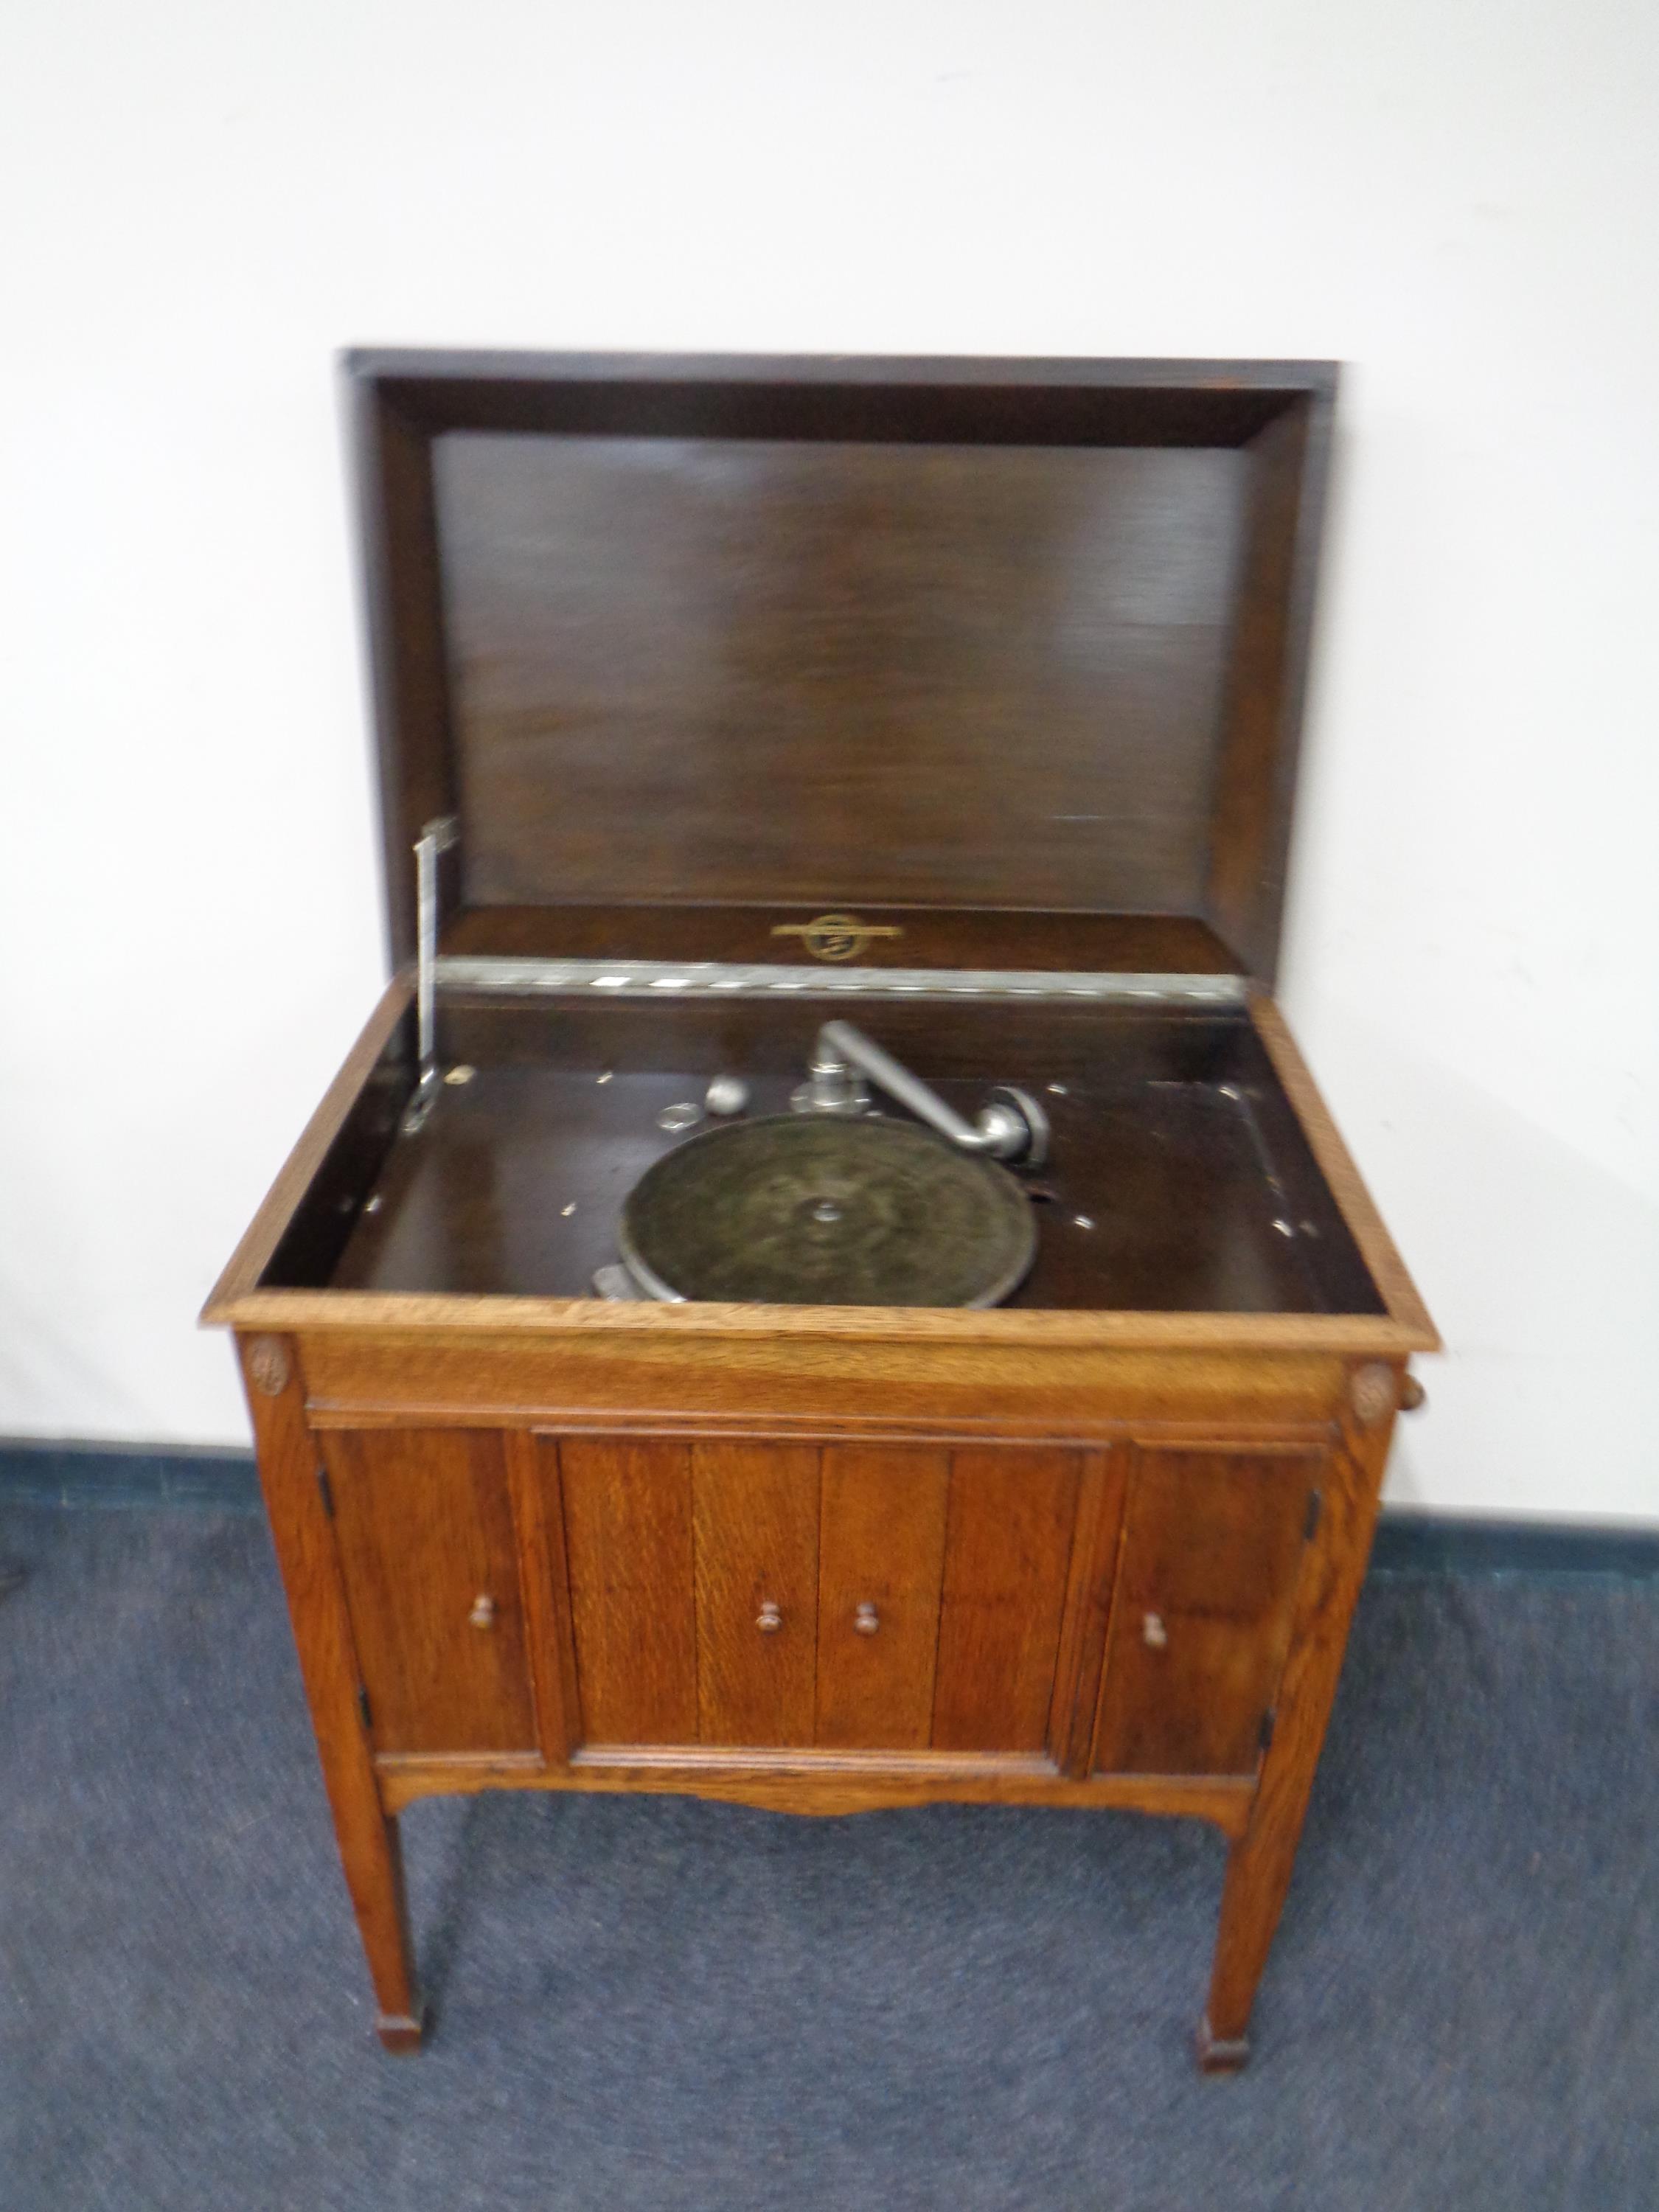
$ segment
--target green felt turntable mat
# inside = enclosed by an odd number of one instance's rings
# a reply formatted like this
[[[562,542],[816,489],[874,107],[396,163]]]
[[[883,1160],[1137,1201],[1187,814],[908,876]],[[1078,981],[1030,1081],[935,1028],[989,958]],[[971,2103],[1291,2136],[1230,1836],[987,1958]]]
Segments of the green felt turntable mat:
[[[629,1269],[652,1295],[684,1300],[744,1303],[953,1307],[994,1305],[1016,1288],[1032,1263],[1036,1241],[1031,1206],[1014,1178],[998,1165],[959,1152],[918,1125],[889,1119],[782,1115],[731,1125],[696,1137],[655,1163],[635,1186],[624,1206],[620,1243]]]

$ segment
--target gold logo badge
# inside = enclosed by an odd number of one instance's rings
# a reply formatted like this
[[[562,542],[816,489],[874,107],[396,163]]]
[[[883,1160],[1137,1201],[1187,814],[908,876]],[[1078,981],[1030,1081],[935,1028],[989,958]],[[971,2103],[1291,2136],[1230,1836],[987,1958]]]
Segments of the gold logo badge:
[[[831,914],[820,916],[807,924],[776,925],[770,933],[775,936],[799,936],[810,953],[819,961],[844,962],[858,958],[875,939],[897,939],[904,933],[900,927],[867,924],[854,915]]]

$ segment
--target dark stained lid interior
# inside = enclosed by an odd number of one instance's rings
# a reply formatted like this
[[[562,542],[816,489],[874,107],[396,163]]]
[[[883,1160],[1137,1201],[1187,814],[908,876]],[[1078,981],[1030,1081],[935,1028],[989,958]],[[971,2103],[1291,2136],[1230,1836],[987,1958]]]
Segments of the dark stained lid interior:
[[[410,847],[427,819],[453,812],[462,833],[448,890],[449,943],[469,950],[799,961],[802,940],[775,931],[826,910],[884,923],[866,964],[1236,968],[1273,979],[1335,370],[1320,364],[376,355],[353,356],[379,716],[390,939],[400,960],[413,944]]]

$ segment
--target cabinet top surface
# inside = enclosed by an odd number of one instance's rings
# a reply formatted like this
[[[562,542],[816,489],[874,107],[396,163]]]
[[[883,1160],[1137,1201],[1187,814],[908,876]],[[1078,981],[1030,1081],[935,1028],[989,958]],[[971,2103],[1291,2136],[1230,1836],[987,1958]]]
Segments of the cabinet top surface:
[[[965,1117],[994,1081],[1020,1081],[1043,1101],[1053,1133],[1048,1159],[1022,1176],[1036,1230],[1036,1261],[1009,1305],[987,1310],[612,1304],[589,1295],[596,1276],[617,1259],[621,1203],[652,1163],[684,1141],[682,1102],[699,1099],[715,1074],[738,1079],[755,1114],[783,1110],[830,1001],[778,1009],[758,1000],[595,1006],[452,998],[441,1008],[445,1055],[464,1075],[413,1133],[402,1127],[414,1079],[408,986],[390,990],[216,1289],[207,1316],[241,1326],[750,1334],[1082,1346],[1393,1352],[1432,1345],[1432,1328],[1270,1004],[1188,1011],[902,1000],[881,1010],[881,1037]]]

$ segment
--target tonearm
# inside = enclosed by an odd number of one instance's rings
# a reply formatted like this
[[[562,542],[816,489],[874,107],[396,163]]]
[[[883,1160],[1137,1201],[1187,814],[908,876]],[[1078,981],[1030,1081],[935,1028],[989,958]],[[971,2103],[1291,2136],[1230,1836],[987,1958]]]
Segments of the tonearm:
[[[1046,1159],[1049,1132],[1046,1116],[1033,1097],[1011,1086],[999,1086],[971,1124],[887,1051],[849,1023],[835,1019],[821,1028],[806,1081],[793,1095],[797,1111],[854,1115],[869,1110],[869,1095],[864,1077],[962,1151],[1036,1168]]]

